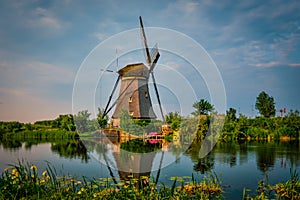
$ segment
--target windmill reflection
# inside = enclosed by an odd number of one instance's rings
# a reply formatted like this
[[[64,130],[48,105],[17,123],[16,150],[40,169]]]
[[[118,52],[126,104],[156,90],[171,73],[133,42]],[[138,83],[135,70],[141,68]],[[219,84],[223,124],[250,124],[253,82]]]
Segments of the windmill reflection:
[[[98,156],[100,161],[106,165],[113,180],[116,185],[118,183],[117,178],[118,176],[120,180],[125,182],[133,179],[136,180],[136,187],[144,186],[149,184],[150,175],[153,170],[153,163],[156,155],[161,154],[160,159],[159,168],[157,174],[156,180],[158,180],[160,174],[160,170],[163,158],[164,151],[168,150],[169,143],[164,139],[147,139],[123,137],[117,137],[105,136],[101,134],[101,137],[85,138],[81,138],[91,154]],[[118,174],[114,173],[114,169],[118,171]]]

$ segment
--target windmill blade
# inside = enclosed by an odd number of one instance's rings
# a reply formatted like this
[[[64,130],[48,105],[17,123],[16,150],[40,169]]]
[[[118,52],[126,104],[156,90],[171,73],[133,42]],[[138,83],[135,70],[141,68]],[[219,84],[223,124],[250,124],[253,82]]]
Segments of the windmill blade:
[[[152,73],[154,68],[155,67],[158,60],[160,56],[160,55],[158,51],[157,52],[156,56],[153,62],[150,66],[149,73]]]
[[[160,110],[163,121],[164,123],[165,121],[165,119],[163,113],[160,99],[158,90],[155,79],[153,72],[151,72],[152,77],[155,90],[157,98],[159,105]]]
[[[143,46],[144,46],[146,54],[146,58],[149,66],[151,65],[152,61],[151,59],[149,50],[146,38],[146,34],[145,33],[143,24],[141,15],[139,18],[140,22],[140,27],[142,39]]]
[[[110,103],[112,99],[114,93],[117,87],[118,83],[120,79],[120,74],[117,79],[117,81],[116,81],[111,94],[109,98],[108,102],[104,110],[102,117],[103,118],[107,115],[108,111],[107,110]]]
[[[105,113],[102,115],[104,116],[108,114],[111,110],[117,103],[120,98],[121,96],[122,98],[122,95],[126,92],[129,87],[133,82],[135,79],[136,81],[136,76],[135,78],[131,80],[127,86],[119,95],[119,96],[114,102],[109,109],[107,109]]]
[[[118,73],[118,71],[106,69],[100,69],[100,71],[104,72],[117,73]]]
[[[156,42],[155,46],[151,49],[150,55],[151,61],[154,61],[157,56],[158,52],[159,54],[158,50],[158,46]]]
[[[156,178],[155,184],[157,185],[159,178],[161,170],[161,168],[164,156],[164,151],[162,151],[162,154],[160,162],[159,167]]]
[[[106,163],[106,167],[107,166],[111,176],[114,182],[117,186],[117,187],[119,190],[119,186],[117,185],[118,183],[116,180],[116,179],[108,162],[108,158],[106,157],[105,153],[103,153],[103,157]]]

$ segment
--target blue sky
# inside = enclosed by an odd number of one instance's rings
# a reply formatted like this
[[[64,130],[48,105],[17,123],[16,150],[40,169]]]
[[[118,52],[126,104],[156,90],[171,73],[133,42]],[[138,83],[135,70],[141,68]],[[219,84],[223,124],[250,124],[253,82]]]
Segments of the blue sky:
[[[276,108],[300,109],[299,79],[300,75],[300,1],[290,1],[184,1],[74,1],[68,0],[46,1],[31,0],[25,1],[16,1],[2,0],[0,6],[0,120],[19,120],[25,122],[31,122],[44,119],[52,119],[62,113],[72,113],[72,92],[76,74],[82,62],[94,47],[110,37],[123,31],[139,27],[138,17],[142,14],[145,26],[168,28],[178,31],[187,35],[203,46],[216,64],[223,78],[227,99],[227,108],[232,107],[249,116],[255,116],[258,112],[254,108],[256,96],[263,90],[275,98]],[[202,94],[205,99],[207,94]],[[113,82],[116,77],[112,76]]]

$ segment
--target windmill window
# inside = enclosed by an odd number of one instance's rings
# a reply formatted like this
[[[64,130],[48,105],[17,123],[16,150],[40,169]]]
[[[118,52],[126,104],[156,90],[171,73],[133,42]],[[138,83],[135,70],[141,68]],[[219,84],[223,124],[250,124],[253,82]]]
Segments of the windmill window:
[[[129,102],[132,102],[132,96],[129,97]]]
[[[147,90],[145,93],[145,97],[148,98],[149,95]]]

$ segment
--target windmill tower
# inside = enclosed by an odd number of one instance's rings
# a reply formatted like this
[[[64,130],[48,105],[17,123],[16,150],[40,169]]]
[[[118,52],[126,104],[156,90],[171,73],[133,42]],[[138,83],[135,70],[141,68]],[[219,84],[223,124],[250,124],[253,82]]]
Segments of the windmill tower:
[[[103,113],[103,117],[108,114],[113,107],[116,106],[115,110],[112,116],[113,120],[113,126],[119,127],[120,123],[120,119],[119,118],[122,110],[126,110],[133,119],[155,119],[156,117],[153,109],[149,92],[148,84],[150,75],[151,75],[153,82],[156,95],[159,105],[161,115],[164,122],[164,118],[162,110],[158,91],[154,76],[153,71],[160,56],[158,49],[156,44],[153,49],[149,50],[141,16],[140,17],[140,25],[142,40],[144,46],[147,63],[148,66],[146,66],[142,63],[130,64],[124,67],[118,71],[118,76],[107,104]],[[121,80],[121,84],[118,97],[116,101],[110,106],[111,101],[114,93],[120,80]]]

